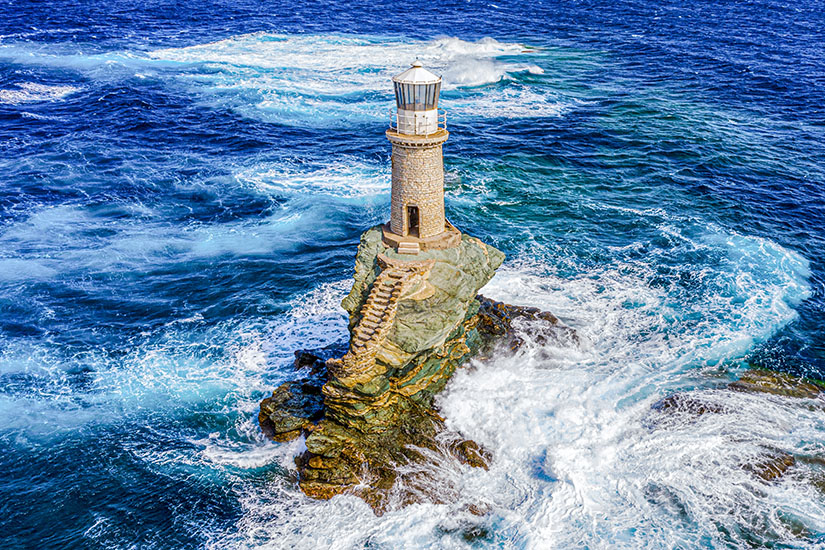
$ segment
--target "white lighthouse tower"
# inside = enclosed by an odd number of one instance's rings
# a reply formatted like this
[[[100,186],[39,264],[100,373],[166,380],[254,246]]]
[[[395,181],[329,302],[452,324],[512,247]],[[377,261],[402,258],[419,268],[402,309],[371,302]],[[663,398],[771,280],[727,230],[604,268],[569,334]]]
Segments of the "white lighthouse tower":
[[[461,233],[446,221],[444,207],[444,179],[442,147],[449,135],[446,129],[446,114],[438,109],[438,103],[442,78],[425,69],[417,59],[411,68],[393,77],[397,109],[386,135],[392,145],[392,182],[390,222],[384,226],[383,237],[386,245],[396,248],[399,253],[414,254],[424,250],[450,248],[460,244]]]

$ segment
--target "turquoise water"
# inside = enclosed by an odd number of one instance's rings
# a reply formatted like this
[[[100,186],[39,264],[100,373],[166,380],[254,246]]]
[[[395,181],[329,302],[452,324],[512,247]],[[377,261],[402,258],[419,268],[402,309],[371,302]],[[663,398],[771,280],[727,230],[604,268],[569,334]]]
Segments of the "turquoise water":
[[[0,7],[0,212],[0,461],[4,548],[412,548],[674,548],[821,547],[825,533],[825,498],[814,486],[820,467],[802,462],[777,484],[763,484],[739,466],[773,448],[807,457],[825,456],[825,414],[807,402],[715,392],[750,364],[821,378],[825,372],[823,305],[825,234],[822,14],[813,3],[554,5],[507,6],[459,4],[420,9],[420,17],[439,22],[426,32],[410,31],[400,5],[277,6],[260,4],[130,5],[117,3],[74,6],[25,4]],[[491,448],[497,458],[488,473],[442,463],[438,472],[457,489],[456,505],[417,505],[378,518],[355,497],[313,502],[296,490],[292,460],[303,442],[278,445],[264,440],[256,424],[258,402],[279,383],[297,376],[290,368],[293,350],[340,345],[346,340],[346,319],[339,303],[348,290],[359,233],[389,215],[389,146],[383,135],[393,105],[389,79],[417,56],[446,80],[442,100],[452,136],[444,147],[448,219],[507,253],[508,260],[484,293],[492,298],[549,309],[578,331],[583,341],[537,344],[458,373],[438,402],[450,426]],[[729,414],[664,418],[650,405],[680,389],[728,407]],[[491,513],[479,518],[465,512],[467,503],[484,503]]]

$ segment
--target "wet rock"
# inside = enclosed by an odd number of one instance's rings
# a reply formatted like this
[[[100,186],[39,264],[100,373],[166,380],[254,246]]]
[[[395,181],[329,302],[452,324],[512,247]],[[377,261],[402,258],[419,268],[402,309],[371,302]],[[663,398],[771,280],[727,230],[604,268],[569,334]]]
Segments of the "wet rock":
[[[439,527],[439,531],[444,535],[451,535],[460,537],[464,542],[472,544],[492,540],[493,536],[492,532],[485,526],[466,521],[462,521],[457,524],[449,527],[443,526]]]
[[[693,396],[688,393],[677,393],[663,399],[653,405],[652,409],[665,413],[684,412],[699,416],[709,413],[722,413],[727,412],[726,408],[719,404],[715,403]]]
[[[437,469],[426,467],[436,456],[445,461],[450,453],[462,453],[462,457],[480,467],[486,467],[485,457],[489,457],[489,453],[473,441],[464,440],[453,447],[445,447],[440,442],[447,430],[441,418],[432,411],[404,397],[400,406],[404,408],[404,413],[398,415],[395,423],[380,433],[364,433],[329,419],[322,420],[307,440],[307,450],[295,460],[300,472],[300,487],[309,496],[325,499],[345,492],[359,496],[370,504],[378,514],[383,513],[392,504],[401,505],[417,502],[443,502],[445,495],[434,488],[444,488],[444,480],[438,479]]]
[[[825,473],[819,472],[811,476],[811,482],[814,487],[825,497]]]
[[[310,384],[295,382],[287,382],[278,387],[269,398],[264,399],[261,403],[258,419],[263,432],[268,437],[279,442],[289,441],[313,430],[316,422],[323,417],[323,401],[319,386]]]
[[[491,507],[487,504],[479,503],[475,503],[467,505],[467,511],[472,514],[480,517],[486,515],[491,512]]]
[[[728,385],[731,390],[755,393],[765,393],[790,397],[810,399],[820,397],[824,388],[811,381],[793,376],[788,374],[759,369],[753,369],[744,372],[740,379]]]
[[[795,464],[796,460],[794,456],[779,450],[771,450],[767,454],[760,456],[755,462],[742,465],[745,469],[753,473],[764,481],[769,482],[777,480],[785,474],[787,470]]]
[[[317,422],[323,417],[324,409],[321,388],[327,377],[325,362],[320,353],[314,353],[304,350],[295,351],[295,359],[293,365],[295,370],[305,372],[309,376],[303,380],[284,383],[275,389],[272,395],[261,402],[258,420],[264,434],[275,441],[284,442],[292,440],[313,430]]]
[[[726,392],[729,396],[731,391],[775,395],[801,399],[815,399],[823,397],[823,388],[816,382],[787,374],[759,369],[752,369],[743,373],[740,379],[714,392],[723,400]],[[762,454],[747,462],[742,462],[740,466],[765,482],[772,482],[780,479],[792,468],[799,463],[814,467],[815,471],[808,476],[812,484],[825,492],[825,477],[819,469],[825,468],[825,459],[815,456],[797,456],[779,449],[769,448]],[[706,414],[730,414],[735,412],[722,404],[688,393],[676,393],[661,400],[653,405],[652,409],[665,413],[688,413],[697,417]],[[804,406],[809,406],[804,402],[800,402]]]
[[[483,335],[487,345],[483,351],[490,352],[490,344],[503,345],[511,351],[516,351],[524,345],[525,341],[522,335],[526,336],[540,345],[567,339],[577,343],[579,339],[575,331],[561,323],[557,317],[552,314],[533,307],[516,306],[496,301],[479,295],[478,330]]]
[[[479,446],[475,441],[469,440],[464,440],[454,444],[451,448],[452,454],[461,462],[470,466],[488,469],[492,457],[489,451]]]
[[[294,367],[296,370],[307,369],[310,376],[326,376],[326,364],[325,360],[309,351],[303,350],[295,351],[295,356]]]

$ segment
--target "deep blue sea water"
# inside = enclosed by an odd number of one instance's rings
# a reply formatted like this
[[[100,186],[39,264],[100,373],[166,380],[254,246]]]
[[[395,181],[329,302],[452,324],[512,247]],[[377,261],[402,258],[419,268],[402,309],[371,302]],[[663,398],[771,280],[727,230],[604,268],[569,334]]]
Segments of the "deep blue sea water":
[[[415,4],[379,1],[342,3],[53,1],[0,3],[0,548],[592,548],[822,548],[825,543],[825,497],[814,482],[825,479],[825,412],[807,402],[715,392],[750,364],[825,379],[825,14],[819,2],[470,2]],[[507,252],[508,261],[484,293],[498,299],[548,308],[578,330],[583,343],[538,346],[459,373],[438,402],[450,425],[491,448],[497,459],[488,473],[444,464],[462,493],[456,505],[418,505],[377,518],[355,497],[312,502],[295,489],[291,461],[302,445],[265,442],[255,423],[258,401],[292,376],[292,351],[345,342],[347,324],[338,302],[346,294],[360,232],[389,217],[389,150],[384,134],[393,104],[389,79],[417,57],[445,78],[442,100],[451,134],[445,149],[448,218],[457,226]],[[729,414],[661,420],[650,405],[677,390],[689,390],[729,407]],[[774,484],[761,483],[740,466],[770,448],[813,459]],[[484,518],[465,513],[469,501],[490,507]]]

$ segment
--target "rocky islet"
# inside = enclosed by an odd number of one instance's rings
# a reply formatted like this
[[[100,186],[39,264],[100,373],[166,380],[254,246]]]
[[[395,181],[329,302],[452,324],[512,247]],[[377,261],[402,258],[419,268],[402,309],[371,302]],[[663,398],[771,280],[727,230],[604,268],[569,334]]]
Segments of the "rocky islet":
[[[327,354],[297,351],[295,365],[304,378],[283,384],[261,403],[259,422],[265,434],[276,441],[287,441],[306,435],[306,449],[296,460],[300,488],[311,497],[325,499],[346,492],[362,497],[380,514],[389,507],[423,501],[440,502],[450,499],[451,488],[434,478],[434,463],[449,459],[474,467],[486,468],[492,455],[477,443],[449,430],[433,405],[433,396],[443,389],[456,369],[474,354],[486,355],[497,345],[514,351],[524,343],[512,324],[517,320],[530,323],[537,341],[562,333],[575,338],[575,333],[551,314],[534,308],[507,305],[478,295],[478,290],[490,280],[504,259],[504,253],[464,233],[457,247],[440,250],[426,250],[412,257],[399,254],[383,242],[380,225],[363,233],[356,257],[353,288],[342,304],[349,315],[350,343],[342,357],[328,349]]]

